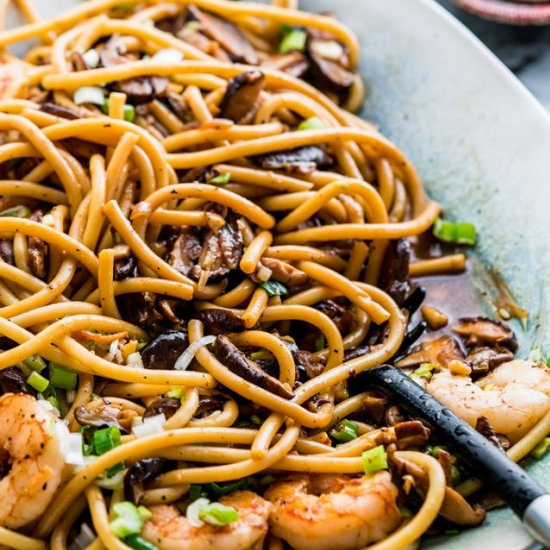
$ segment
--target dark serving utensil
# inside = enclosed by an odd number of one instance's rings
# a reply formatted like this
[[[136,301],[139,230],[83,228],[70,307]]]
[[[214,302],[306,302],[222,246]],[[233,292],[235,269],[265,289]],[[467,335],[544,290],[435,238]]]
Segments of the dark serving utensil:
[[[476,474],[480,478],[499,494],[521,520],[534,539],[550,549],[550,494],[505,454],[469,425],[458,417],[399,369],[388,365],[384,365],[362,373],[362,382],[396,399],[412,415],[423,419],[429,423],[437,437],[444,441],[454,453],[464,460]]]

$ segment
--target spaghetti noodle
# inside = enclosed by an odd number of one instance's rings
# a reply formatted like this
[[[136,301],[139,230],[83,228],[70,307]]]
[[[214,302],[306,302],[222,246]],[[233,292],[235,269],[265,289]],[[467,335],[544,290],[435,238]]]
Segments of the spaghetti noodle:
[[[413,325],[424,292],[411,278],[465,270],[467,260],[461,252],[425,259],[414,248],[435,224],[441,240],[471,241],[471,229],[440,220],[441,206],[427,198],[415,168],[405,155],[370,124],[351,114],[362,105],[364,87],[356,70],[359,52],[357,38],[332,16],[300,12],[294,0],[273,0],[270,5],[224,0],[178,0],[170,3],[112,0],[93,0],[44,22],[26,0],[16,2],[28,24],[0,33],[2,52],[0,100],[0,461],[0,543],[21,550],[110,549],[264,548],[355,548],[400,549],[418,540],[427,530],[480,523],[484,513],[464,499],[482,486],[432,436],[430,430],[361,383],[361,372],[385,362],[395,362],[451,406],[460,409],[461,394],[445,393],[454,383],[507,402],[495,369],[510,369],[516,342],[507,326],[481,318],[461,321],[454,329],[464,345],[444,331],[414,348],[425,324]],[[540,443],[550,431],[546,404],[518,431],[509,430],[482,407],[470,421],[484,426],[485,434],[513,445],[508,454],[518,461]],[[10,55],[6,47],[31,37],[41,41],[21,59]],[[523,365],[545,379],[540,358]]]

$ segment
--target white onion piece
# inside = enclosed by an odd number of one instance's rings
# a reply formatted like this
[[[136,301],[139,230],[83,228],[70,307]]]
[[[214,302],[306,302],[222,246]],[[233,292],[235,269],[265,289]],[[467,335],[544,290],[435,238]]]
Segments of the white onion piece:
[[[135,353],[130,354],[127,359],[127,366],[130,367],[138,369],[144,369],[143,360],[142,362],[141,354],[138,352],[133,352]]]
[[[44,410],[58,417],[60,417],[60,412],[57,408],[52,405],[52,403],[45,399],[38,399],[37,402]]]
[[[204,336],[196,341],[189,345],[187,349],[179,356],[174,365],[174,369],[179,370],[186,370],[189,366],[198,350],[203,347],[210,344],[216,340],[216,336],[210,335],[208,336]]]
[[[80,88],[75,91],[74,96],[74,103],[78,105],[89,103],[99,105],[104,105],[104,91],[101,87],[86,86]]]
[[[134,424],[132,428],[132,433],[137,437],[144,437],[150,435],[158,434],[164,432],[163,427],[166,421],[165,413],[162,413],[151,417],[145,418],[141,424]]]
[[[100,477],[96,478],[95,483],[98,486],[102,488],[112,490],[122,488],[123,484],[124,478],[128,470],[124,469],[110,477]]]
[[[72,544],[70,545],[68,550],[83,550],[92,544],[96,540],[96,536],[93,530],[86,523],[82,523],[80,532],[77,536]]]
[[[98,67],[100,60],[99,53],[94,49],[90,49],[83,54],[82,57],[88,69],[92,69]]]
[[[326,59],[338,61],[344,53],[342,45],[335,41],[314,41],[312,46],[315,53]]]
[[[183,53],[175,49],[171,48],[166,48],[158,51],[152,56],[152,60],[160,63],[171,64],[175,64],[181,62],[184,58]]]
[[[60,450],[64,457],[65,462],[68,464],[81,466],[85,464],[82,448],[82,433],[71,433],[64,422],[57,422],[55,426],[55,431],[58,438],[59,438]]]
[[[199,517],[201,510],[211,502],[207,499],[201,497],[192,502],[187,508],[186,513],[186,517],[188,521],[192,526],[196,527],[200,527],[204,525],[204,523]]]
[[[123,360],[122,354],[119,348],[119,340],[117,339],[110,343],[110,345],[108,354],[106,357],[107,360],[113,361],[113,360],[120,364],[122,364]]]

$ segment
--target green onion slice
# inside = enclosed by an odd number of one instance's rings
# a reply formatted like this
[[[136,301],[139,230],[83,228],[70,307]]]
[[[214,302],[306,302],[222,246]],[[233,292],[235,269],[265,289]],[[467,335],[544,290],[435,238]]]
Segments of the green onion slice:
[[[273,281],[269,281],[261,282],[260,287],[262,288],[267,292],[270,297],[277,296],[284,296],[288,294],[288,290],[286,286],[281,283],[277,281]]]
[[[305,30],[297,28],[292,28],[284,35],[279,45],[279,52],[283,54],[295,51],[303,52],[305,50],[307,39],[307,34]]]
[[[388,468],[387,454],[383,445],[379,445],[362,453],[362,463],[364,471],[368,474],[376,472],[380,470],[384,470]]]
[[[433,230],[433,235],[440,240],[446,242],[457,244],[468,245],[472,246],[476,244],[477,240],[477,233],[476,228],[473,224],[465,222],[452,222],[438,218],[434,221]]]
[[[37,372],[33,371],[27,379],[27,383],[34,389],[38,392],[42,393],[46,390],[50,383],[47,379]]]
[[[327,127],[322,120],[318,117],[311,117],[301,122],[297,128],[297,129],[301,131],[308,130],[323,129]]]

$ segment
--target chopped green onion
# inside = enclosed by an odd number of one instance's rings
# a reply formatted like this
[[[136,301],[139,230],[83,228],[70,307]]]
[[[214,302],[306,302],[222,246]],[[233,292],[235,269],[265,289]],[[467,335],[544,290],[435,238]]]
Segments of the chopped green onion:
[[[437,218],[434,223],[433,228],[433,235],[441,241],[458,244],[471,245],[475,245],[477,240],[477,233],[476,228],[472,223],[462,222],[455,223]]]
[[[327,127],[322,120],[318,117],[311,117],[301,122],[297,128],[299,131],[310,130],[323,129]]]
[[[537,459],[541,459],[550,449],[550,437],[546,437],[530,452],[531,456]]]
[[[483,390],[484,391],[490,391],[494,388],[495,384],[494,383],[490,383],[486,385],[482,388]]]
[[[315,349],[316,351],[320,351],[325,348],[326,344],[324,335],[320,335],[319,337],[315,339],[314,344]]]
[[[202,488],[209,494],[217,496],[221,496],[237,490],[243,490],[249,486],[248,480],[241,480],[237,482],[224,485],[220,485],[214,482],[203,485]]]
[[[251,422],[256,425],[260,425],[262,424],[262,420],[260,416],[254,414],[252,415],[251,416]]]
[[[200,485],[191,485],[189,488],[188,492],[188,496],[191,502],[192,502],[200,498],[204,495],[206,494],[203,490],[202,486]]]
[[[46,400],[55,408],[59,411],[60,409],[60,404],[59,399],[55,396],[52,395],[52,396],[47,397]]]
[[[281,36],[283,36],[287,34],[292,31],[294,27],[287,23],[281,23],[279,28]]]
[[[25,206],[21,205],[19,206],[15,206],[4,210],[0,212],[0,217],[11,217],[26,218],[30,216],[31,210]]]
[[[125,469],[125,465],[124,462],[120,462],[105,471],[105,475],[109,478],[111,478]]]
[[[270,297],[277,296],[284,296],[288,294],[288,290],[285,285],[277,281],[269,281],[261,282],[260,287],[262,288],[267,292]]]
[[[351,441],[357,438],[359,430],[359,426],[352,421],[345,419],[329,432],[330,437],[342,443],[346,443]]]
[[[138,535],[134,534],[127,536],[124,540],[125,544],[136,550],[159,550],[159,547],[153,544]]]
[[[305,50],[307,39],[307,34],[304,30],[296,28],[292,28],[284,35],[280,43],[279,48],[279,53],[283,54],[288,53],[294,51],[298,51],[302,52]]]
[[[166,393],[166,396],[170,398],[181,399],[182,397],[182,388],[180,387],[174,387]]]
[[[139,533],[142,529],[144,524],[152,515],[150,511],[143,506],[137,507],[132,503],[128,501],[124,501],[116,504],[112,507],[116,518],[108,524],[110,529],[118,538],[123,539],[131,535]]]
[[[124,120],[129,122],[133,122],[135,118],[135,107],[130,104],[125,104],[123,108],[123,116]],[[105,98],[103,105],[100,107],[105,114],[109,114],[109,107],[110,103],[109,98]]]
[[[121,433],[118,427],[109,427],[104,429],[96,430],[93,435],[92,444],[96,455],[102,455],[120,445],[121,439]]]
[[[32,388],[41,393],[44,392],[49,385],[50,382],[44,377],[34,370],[27,379],[27,382]]]
[[[71,391],[76,388],[77,380],[77,376],[76,372],[75,372],[55,363],[51,362],[50,363],[49,371],[50,375],[50,381],[53,386],[57,388]]]
[[[362,465],[364,470],[367,474],[376,472],[376,471],[388,469],[387,454],[383,445],[379,445],[362,453]]]
[[[430,446],[426,446],[426,449],[433,457],[438,458],[440,451],[446,451],[446,447],[440,445],[432,446],[428,445]]]
[[[254,361],[260,360],[264,360],[268,361],[272,359],[273,359],[273,355],[269,352],[265,350],[259,350],[261,351],[257,351],[250,354],[250,359]]]
[[[227,172],[225,172],[208,179],[206,183],[217,185],[224,185],[230,182],[232,177],[231,173]]]
[[[115,13],[116,12],[122,13],[130,11],[134,8],[135,4],[134,2],[126,2],[113,7],[112,9]]]
[[[410,375],[414,378],[416,377],[425,378],[429,380],[432,378],[434,370],[439,370],[439,365],[432,363],[422,363],[419,368],[418,368]]]
[[[183,30],[196,31],[201,29],[201,23],[198,21],[190,21],[186,23]]]
[[[120,463],[112,468],[108,470],[100,477],[96,478],[95,484],[104,489],[112,490],[119,489],[123,488],[124,484],[124,479],[127,471],[124,467],[124,463]],[[122,466],[122,469],[117,472],[111,473],[112,469],[119,466]]]
[[[407,518],[411,518],[413,515],[412,511],[406,507],[402,506],[400,506],[399,509],[399,511],[402,517]]]
[[[455,486],[459,484],[462,478],[461,472],[460,471],[458,467],[452,464],[451,469],[451,480],[452,486]]]
[[[231,524],[238,520],[238,513],[236,509],[230,506],[224,505],[218,502],[213,502],[201,508],[199,512],[199,519],[212,525],[219,526],[223,526]]]
[[[32,355],[23,361],[24,364],[30,368],[35,371],[40,372],[46,368],[46,363],[42,357],[38,355]]]
[[[264,487],[270,485],[275,482],[277,478],[273,475],[269,474],[266,474],[259,479],[258,482],[259,485]]]

